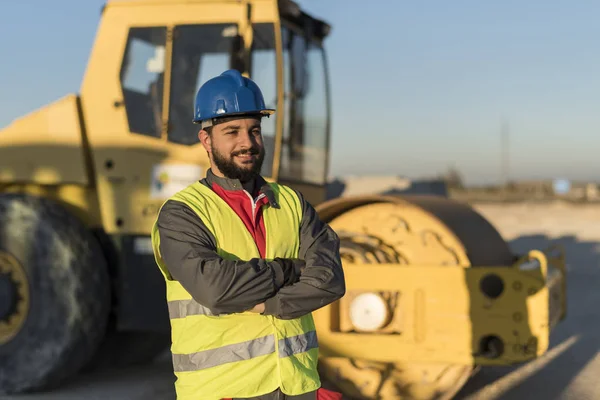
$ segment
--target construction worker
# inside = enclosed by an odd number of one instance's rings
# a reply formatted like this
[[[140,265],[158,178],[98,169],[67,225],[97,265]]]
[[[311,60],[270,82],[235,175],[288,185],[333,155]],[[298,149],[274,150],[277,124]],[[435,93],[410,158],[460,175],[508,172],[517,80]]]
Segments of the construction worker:
[[[194,123],[200,124],[199,138],[210,159],[211,167],[204,178],[174,195],[163,204],[152,232],[152,240],[155,258],[167,284],[167,299],[172,331],[172,349],[176,391],[179,400],[220,399],[288,399],[303,400],[342,398],[322,388],[317,370],[318,342],[311,312],[340,299],[346,291],[339,251],[339,238],[331,228],[320,220],[314,209],[299,192],[283,185],[267,182],[259,175],[265,152],[261,132],[261,119],[276,112],[266,108],[261,90],[255,83],[235,70],[229,70],[203,84],[196,94]]]

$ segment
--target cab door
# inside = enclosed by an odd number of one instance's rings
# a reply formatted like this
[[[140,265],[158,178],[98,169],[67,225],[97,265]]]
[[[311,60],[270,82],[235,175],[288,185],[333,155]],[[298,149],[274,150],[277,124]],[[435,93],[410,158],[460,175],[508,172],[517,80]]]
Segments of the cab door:
[[[125,3],[109,3],[105,10],[82,89],[83,107],[104,231],[110,233],[148,235],[162,203],[175,192],[204,177],[209,165],[208,157],[198,139],[199,126],[192,123],[195,94],[202,83],[230,68],[236,68],[245,74],[252,40],[254,24],[269,23],[277,19],[277,8],[271,2],[208,1],[191,3],[182,2],[170,5]]]
[[[281,143],[281,149],[278,176],[278,181],[301,191],[307,200],[315,206],[327,199],[327,189],[330,142],[330,97],[327,61],[322,38],[312,34],[311,25],[299,26],[289,21],[282,21],[281,32],[283,67],[283,89],[285,94],[283,109],[285,113]]]

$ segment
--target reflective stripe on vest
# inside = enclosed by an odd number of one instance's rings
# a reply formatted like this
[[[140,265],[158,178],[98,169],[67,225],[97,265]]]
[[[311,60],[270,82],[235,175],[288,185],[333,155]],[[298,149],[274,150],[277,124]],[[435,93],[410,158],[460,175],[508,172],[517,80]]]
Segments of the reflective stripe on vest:
[[[175,372],[191,371],[195,371],[241,360],[246,360],[275,352],[275,335],[270,335],[264,337],[200,352],[191,354],[173,354],[173,363]],[[297,336],[285,338],[278,341],[279,357],[282,358],[305,352],[318,347],[317,337],[315,331],[311,331]]]
[[[195,399],[249,398],[266,394],[280,388],[285,395],[298,395],[319,389],[320,383],[317,371],[318,343],[312,314],[290,320],[284,320],[248,312],[216,316],[207,308],[196,302],[180,283],[172,279],[161,258],[159,249],[160,239],[155,225],[152,232],[152,243],[156,260],[167,286],[167,300],[172,332],[172,348],[174,373],[178,377],[175,385],[178,400]],[[224,258],[247,260],[260,257],[256,244],[242,221],[228,205],[212,190],[198,182],[178,193],[170,199],[184,203],[195,212],[215,238],[219,255]],[[300,223],[302,216],[301,204],[295,193],[287,187],[271,183],[280,209],[267,206],[263,209],[266,240],[266,259],[272,259],[276,257],[293,258],[298,257]]]
[[[193,315],[200,315],[213,316],[214,314],[207,307],[203,306],[195,301],[191,299],[185,300],[174,300],[168,302],[168,311],[171,319],[182,318]]]

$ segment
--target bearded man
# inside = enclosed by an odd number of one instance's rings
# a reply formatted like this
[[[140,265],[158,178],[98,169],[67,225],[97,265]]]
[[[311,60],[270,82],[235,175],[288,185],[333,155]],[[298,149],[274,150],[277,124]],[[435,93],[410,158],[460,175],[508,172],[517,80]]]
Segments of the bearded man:
[[[162,206],[152,232],[153,249],[158,266],[166,281],[168,306],[172,330],[172,349],[177,398],[181,400],[257,399],[270,400],[281,399],[310,400],[341,397],[322,388],[317,370],[318,342],[312,312],[341,298],[346,291],[339,249],[339,238],[329,226],[320,220],[315,210],[298,191],[284,185],[266,182],[260,173],[265,153],[261,131],[261,119],[272,115],[276,111],[265,107],[263,96],[258,86],[235,70],[229,70],[203,84],[196,95],[194,122],[200,124],[199,138],[210,159],[211,166],[204,178],[172,196]]]

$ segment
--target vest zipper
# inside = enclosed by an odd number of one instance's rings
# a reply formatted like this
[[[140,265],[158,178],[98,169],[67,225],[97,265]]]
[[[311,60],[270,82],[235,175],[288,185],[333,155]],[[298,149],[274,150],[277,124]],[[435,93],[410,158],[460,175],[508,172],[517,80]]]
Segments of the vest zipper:
[[[246,193],[251,202],[252,206],[252,212],[253,224],[255,223],[256,217],[256,205],[258,201],[264,197],[266,196],[264,195],[266,194],[262,193],[254,200],[250,194],[245,190],[244,189],[244,193]]]

